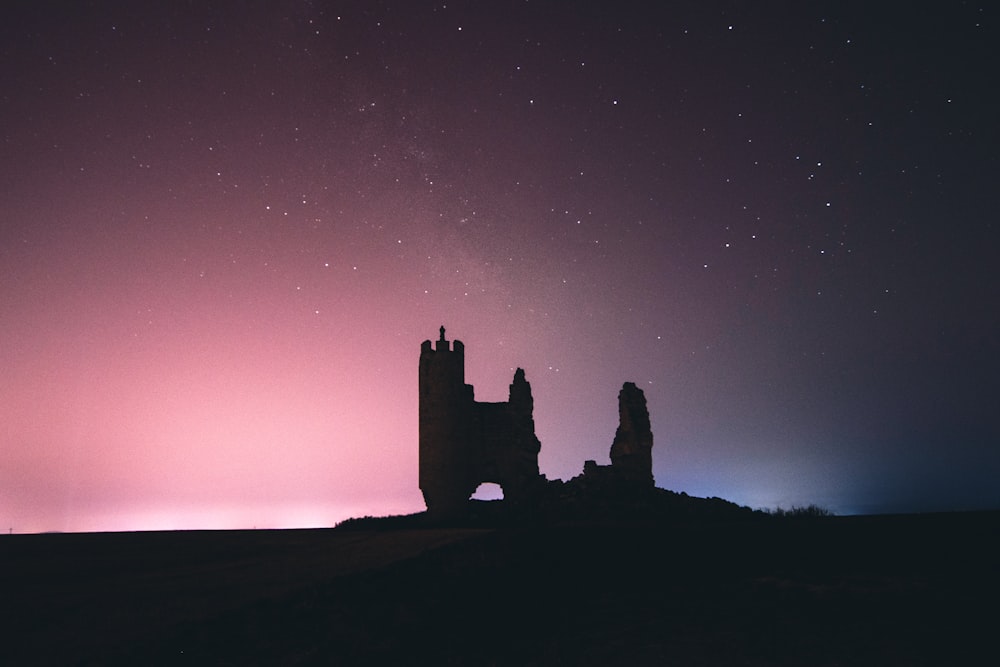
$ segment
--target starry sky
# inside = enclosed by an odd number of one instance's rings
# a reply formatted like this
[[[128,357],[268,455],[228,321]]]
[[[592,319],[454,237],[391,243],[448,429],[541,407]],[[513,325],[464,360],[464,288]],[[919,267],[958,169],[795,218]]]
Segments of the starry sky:
[[[516,366],[532,384],[542,473],[565,480],[579,473],[586,458],[606,464],[617,421],[617,394],[624,381],[635,381],[647,396],[654,435],[654,472],[658,486],[768,509],[814,503],[842,514],[1000,508],[1000,450],[996,183],[999,105],[996,81],[997,10],[989,3],[738,2],[610,3],[547,2],[11,2],[0,11],[0,521],[4,532],[325,526],[348,517],[423,510],[417,482],[417,365],[421,340],[437,338],[439,325],[466,344],[466,376],[480,401],[503,401]]]

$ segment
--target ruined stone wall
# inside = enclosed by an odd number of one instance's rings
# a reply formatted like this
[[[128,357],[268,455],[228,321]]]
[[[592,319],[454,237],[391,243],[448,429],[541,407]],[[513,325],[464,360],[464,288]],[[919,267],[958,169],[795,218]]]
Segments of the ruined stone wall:
[[[537,461],[540,444],[534,432],[533,403],[530,386],[522,370],[518,369],[510,386],[509,401],[504,403],[477,403],[474,398],[474,388],[464,382],[464,345],[456,339],[453,346],[446,340],[442,326],[439,339],[434,345],[428,340],[421,345],[419,381],[419,484],[429,511],[443,513],[459,511],[481,482],[493,482],[503,487],[505,499],[516,502],[524,498],[541,479]]]

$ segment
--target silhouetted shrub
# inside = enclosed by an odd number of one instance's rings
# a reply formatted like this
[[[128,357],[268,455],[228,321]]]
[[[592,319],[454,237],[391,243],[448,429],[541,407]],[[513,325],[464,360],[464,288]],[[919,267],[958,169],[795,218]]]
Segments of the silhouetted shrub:
[[[827,509],[813,504],[803,507],[794,506],[790,509],[786,510],[779,507],[773,510],[764,510],[765,513],[771,516],[781,518],[814,518],[835,516],[835,513]]]

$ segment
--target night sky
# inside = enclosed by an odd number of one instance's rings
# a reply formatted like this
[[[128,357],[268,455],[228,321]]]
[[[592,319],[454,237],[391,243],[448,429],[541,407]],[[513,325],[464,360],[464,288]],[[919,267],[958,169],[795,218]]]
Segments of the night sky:
[[[814,503],[842,514],[1000,508],[1000,443],[996,181],[998,174],[997,10],[989,3],[747,2],[589,3],[533,2],[10,2],[0,12],[0,517],[3,532],[324,526],[348,517],[423,510],[417,482],[417,365],[421,340],[437,338],[439,325],[466,344],[466,376],[480,401],[502,401],[518,365],[532,384],[542,473],[565,480],[581,472],[585,458],[607,464],[622,382],[634,381],[647,395],[654,435],[654,472],[658,486],[769,509]]]

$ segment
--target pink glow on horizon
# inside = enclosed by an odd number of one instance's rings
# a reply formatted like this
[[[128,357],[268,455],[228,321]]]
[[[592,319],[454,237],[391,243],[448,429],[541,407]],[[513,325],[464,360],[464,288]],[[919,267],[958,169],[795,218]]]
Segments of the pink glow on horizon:
[[[415,388],[402,400],[393,400],[392,386],[413,385],[413,369],[400,364],[385,368],[373,353],[380,342],[352,339],[317,346],[315,329],[254,303],[222,316],[210,313],[215,302],[190,303],[205,319],[165,320],[146,327],[132,307],[110,289],[76,300],[43,299],[45,305],[18,313],[24,333],[12,339],[14,363],[5,381],[3,432],[6,462],[0,498],[10,515],[3,517],[18,531],[77,530],[128,530],[153,528],[322,525],[348,518],[336,498],[352,498],[350,506],[415,511],[422,505],[415,483]],[[271,503],[282,507],[290,502],[301,507],[294,511],[262,511]],[[156,509],[156,505],[202,507],[202,511]],[[212,509],[226,506],[258,508],[228,511]],[[309,503],[326,510],[302,511]],[[271,320],[266,326],[253,323],[263,317]],[[154,307],[152,318],[164,318]]]

